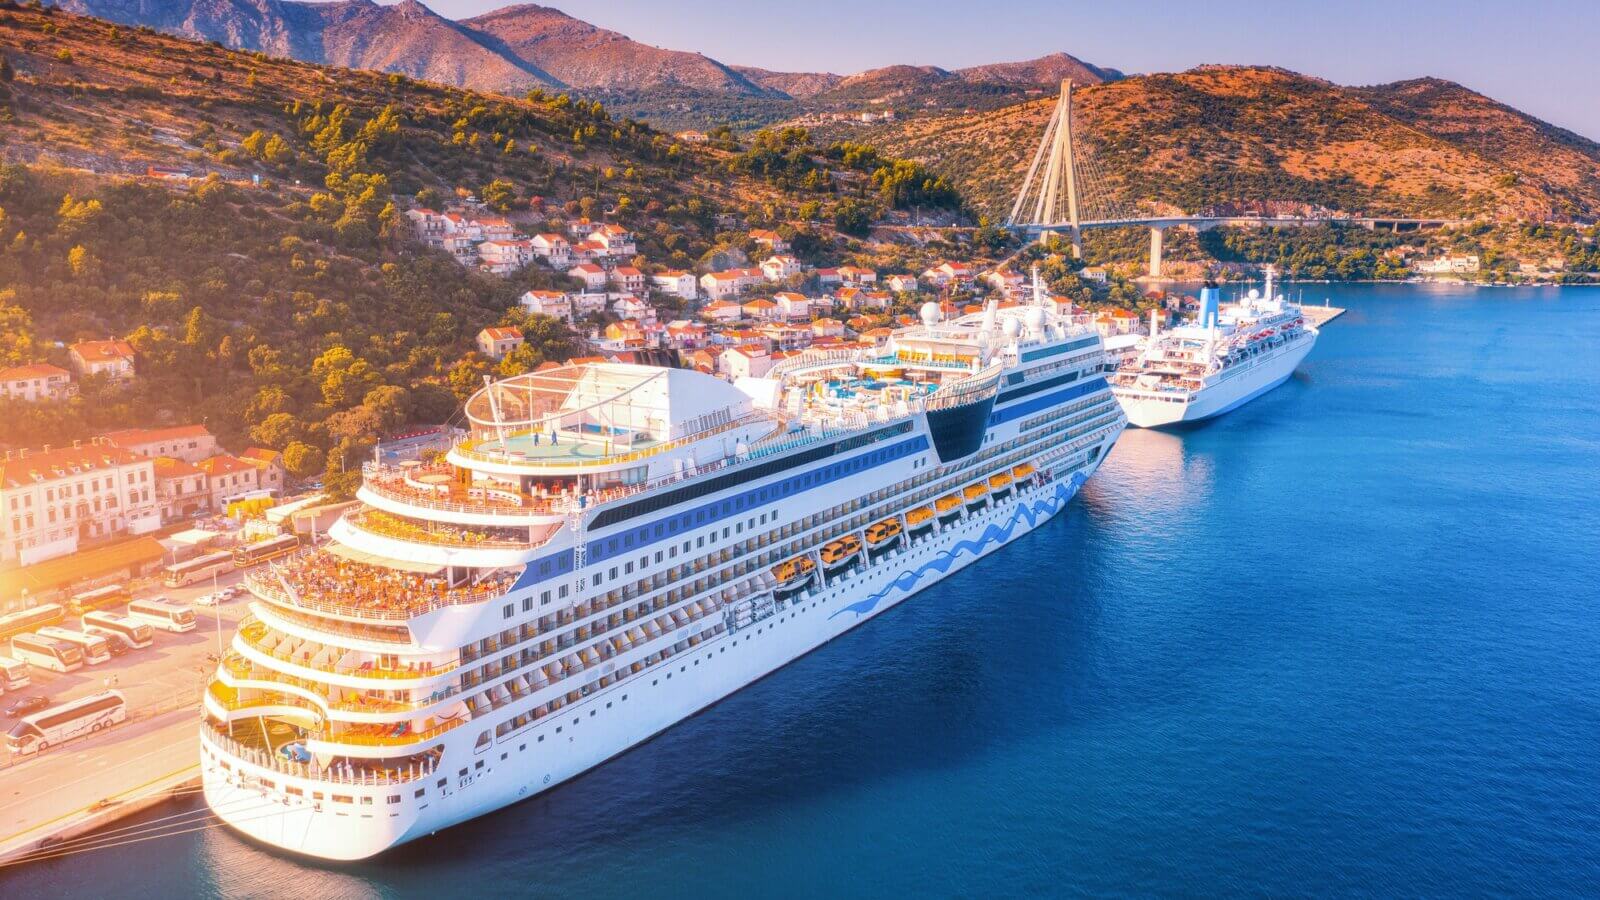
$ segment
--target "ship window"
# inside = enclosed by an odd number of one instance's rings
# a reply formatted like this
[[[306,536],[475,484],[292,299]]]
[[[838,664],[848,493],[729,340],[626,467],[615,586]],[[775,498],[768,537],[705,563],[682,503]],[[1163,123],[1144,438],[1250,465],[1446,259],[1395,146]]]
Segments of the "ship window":
[[[422,798],[425,794],[425,788],[419,788],[414,791],[414,798]]]
[[[542,742],[545,738],[545,736],[541,734],[537,736],[537,738],[536,742]]]
[[[445,788],[447,783],[447,779],[439,779],[437,783],[437,787],[441,789]]]
[[[333,795],[332,800],[337,803],[347,803],[345,804],[353,803],[353,797],[346,795]]]
[[[562,732],[563,728],[562,726],[557,726],[555,730],[558,734]]]
[[[504,761],[508,759],[508,753],[503,752],[501,757],[502,761]]]
[[[386,801],[390,804],[398,804],[402,801],[400,795],[389,795]]]
[[[361,805],[372,805],[373,799],[371,796],[362,796],[360,799]]]
[[[608,709],[612,708],[612,702],[607,702],[606,707]]]
[[[458,775],[460,777],[466,777],[468,774],[468,768],[463,768],[459,770]]]
[[[551,591],[544,591],[541,595],[541,606],[549,603],[551,599]]]
[[[568,596],[568,586],[564,585],[561,585],[558,590],[558,595],[560,598],[564,598]]]
[[[503,607],[503,618],[510,619],[514,613],[514,607],[512,604],[508,604]]]

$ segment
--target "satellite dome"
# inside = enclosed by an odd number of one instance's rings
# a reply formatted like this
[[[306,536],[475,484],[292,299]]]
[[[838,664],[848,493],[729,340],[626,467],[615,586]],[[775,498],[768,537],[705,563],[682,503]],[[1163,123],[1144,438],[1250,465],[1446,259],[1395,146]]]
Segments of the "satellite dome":
[[[1002,331],[1005,336],[1010,339],[1014,339],[1019,336],[1022,328],[1022,322],[1018,319],[1014,317],[1006,317],[1002,324]]]
[[[923,304],[920,309],[920,318],[925,325],[935,325],[941,320],[941,310],[939,304],[930,301]]]
[[[1255,300],[1260,299],[1261,295],[1260,290],[1252,287],[1248,292],[1247,297],[1251,300]]]
[[[1036,334],[1042,334],[1046,317],[1044,309],[1040,307],[1031,307],[1026,310],[1025,314],[1025,323],[1030,331]]]

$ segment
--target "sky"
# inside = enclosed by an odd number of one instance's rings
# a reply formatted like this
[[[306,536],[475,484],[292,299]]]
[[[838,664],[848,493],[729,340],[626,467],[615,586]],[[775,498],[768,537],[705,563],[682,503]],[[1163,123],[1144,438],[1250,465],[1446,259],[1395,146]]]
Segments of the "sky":
[[[542,0],[542,4],[661,48],[698,51],[720,61],[783,71],[831,71],[844,74],[893,63],[930,64],[949,68],[1034,57],[1058,51],[1129,73],[1182,70],[1202,63],[1271,64],[1345,84],[1371,84],[1429,75],[1456,81],[1545,120],[1600,141],[1600,0],[1525,0],[1510,3],[1481,0],[1349,0],[1330,2],[1299,0],[1144,0],[1086,3],[1067,0],[700,0],[691,3],[662,0]],[[513,0],[422,0],[442,15],[460,19],[508,4]]]

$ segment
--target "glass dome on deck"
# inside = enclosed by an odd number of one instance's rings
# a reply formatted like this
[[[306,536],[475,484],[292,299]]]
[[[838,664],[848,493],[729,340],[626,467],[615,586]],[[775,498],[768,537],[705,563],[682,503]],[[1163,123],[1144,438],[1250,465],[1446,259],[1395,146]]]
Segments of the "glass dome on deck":
[[[587,363],[522,374],[487,385],[468,400],[465,409],[473,440],[488,450],[517,445],[531,457],[546,455],[557,445],[603,447],[608,452],[640,449],[714,429],[750,412],[750,398],[726,382],[695,371],[610,363]]]

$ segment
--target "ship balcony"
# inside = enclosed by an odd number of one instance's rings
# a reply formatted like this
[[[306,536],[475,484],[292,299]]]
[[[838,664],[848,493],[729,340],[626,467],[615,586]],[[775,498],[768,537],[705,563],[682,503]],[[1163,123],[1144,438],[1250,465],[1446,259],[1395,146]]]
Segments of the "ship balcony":
[[[276,606],[357,620],[405,621],[446,606],[475,604],[503,595],[515,581],[515,572],[495,572],[470,583],[452,584],[442,573],[443,565],[419,567],[433,571],[398,570],[347,559],[321,548],[300,553],[272,566],[247,572],[244,581],[248,591]],[[349,635],[358,639],[392,641],[367,629],[355,628]],[[317,629],[338,627],[319,618]]]
[[[250,656],[247,647],[237,643],[232,651],[224,656],[218,671],[219,680],[229,689],[267,692],[289,696],[303,701],[332,724],[393,726],[414,718],[416,714],[449,706],[459,693],[459,687],[454,683],[436,688],[425,694],[392,690],[386,695],[380,691],[346,689],[264,665]]]
[[[451,675],[459,666],[459,653],[433,654],[431,658],[403,658],[397,653],[372,654],[349,648],[325,643],[275,630],[256,617],[248,616],[241,623],[234,641],[245,655],[273,660],[283,664],[294,674],[304,673],[316,677],[333,676],[328,680],[348,686],[373,687],[380,683],[385,689],[414,687]]]
[[[487,483],[463,484],[455,476],[454,467],[442,466],[404,468],[369,464],[363,468],[364,478],[357,497],[370,506],[402,516],[415,516],[463,525],[499,526],[560,525],[567,514],[579,507],[574,493],[541,491],[523,492],[510,485],[496,485]]]
[[[264,719],[254,717],[234,720],[221,720],[208,715],[201,730],[202,741],[219,757],[280,774],[335,785],[400,785],[426,778],[434,774],[441,754],[437,748],[415,749],[408,755],[375,759],[347,756],[324,757],[326,766],[315,761],[301,762],[283,753],[286,744],[309,745],[308,732],[289,723],[269,730]]]
[[[490,526],[467,527],[444,522],[414,519],[370,507],[342,516],[328,532],[334,540],[357,551],[388,559],[403,560],[416,564],[478,568],[503,568],[523,565],[560,532],[562,524],[552,523],[514,528]]]

